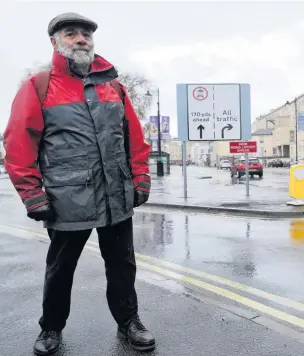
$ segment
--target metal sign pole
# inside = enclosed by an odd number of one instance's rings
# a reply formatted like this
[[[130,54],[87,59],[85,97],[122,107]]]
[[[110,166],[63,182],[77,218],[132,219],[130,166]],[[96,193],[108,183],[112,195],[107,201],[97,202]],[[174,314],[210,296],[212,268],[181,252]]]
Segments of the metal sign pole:
[[[186,141],[183,141],[182,148],[182,152],[183,152],[182,156],[183,162],[183,168],[184,186],[184,198],[187,199],[187,166],[186,162],[187,158]]]
[[[245,153],[245,163],[246,179],[246,197],[249,197],[249,162],[248,153]]]

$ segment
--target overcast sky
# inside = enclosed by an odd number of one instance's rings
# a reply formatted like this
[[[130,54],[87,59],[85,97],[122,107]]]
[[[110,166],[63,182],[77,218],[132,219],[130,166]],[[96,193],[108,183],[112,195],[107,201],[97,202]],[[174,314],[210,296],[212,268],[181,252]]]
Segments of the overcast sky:
[[[52,54],[52,49],[47,33],[47,27],[50,20],[60,13],[68,11],[78,12],[93,19],[100,25],[95,35],[96,52],[106,58],[121,69],[145,75],[160,89],[161,99],[161,114],[171,116],[173,134],[176,134],[176,102],[175,95],[177,83],[202,83],[239,82],[250,83],[252,94],[252,119],[278,106],[304,92],[304,2],[159,2],[23,2],[19,3],[8,1],[1,5],[1,17],[0,28],[2,36],[0,63],[2,70],[0,110],[0,132],[4,130],[9,116],[10,106],[25,68],[50,61]],[[156,113],[156,101],[152,106]]]

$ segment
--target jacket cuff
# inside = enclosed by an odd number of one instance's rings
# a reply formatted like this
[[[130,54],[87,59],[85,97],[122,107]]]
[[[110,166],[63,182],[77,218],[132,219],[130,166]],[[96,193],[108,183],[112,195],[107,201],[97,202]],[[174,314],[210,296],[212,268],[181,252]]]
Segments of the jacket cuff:
[[[30,212],[36,209],[41,206],[48,204],[49,204],[49,201],[47,197],[43,192],[42,194],[38,195],[38,196],[27,199],[24,202],[26,208],[28,212]]]
[[[134,186],[137,191],[141,191],[145,192],[149,194],[151,187],[151,178],[149,174],[140,174],[142,175],[137,175],[134,177],[133,178],[133,182]]]

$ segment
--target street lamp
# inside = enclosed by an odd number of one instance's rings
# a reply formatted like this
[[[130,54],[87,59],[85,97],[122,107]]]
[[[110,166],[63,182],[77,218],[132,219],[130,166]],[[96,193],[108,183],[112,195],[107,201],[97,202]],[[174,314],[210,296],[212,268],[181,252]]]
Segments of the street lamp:
[[[294,101],[295,105],[295,138],[296,154],[296,164],[298,161],[298,118],[297,101],[298,98],[296,97]],[[292,104],[288,101],[285,103],[288,105]]]
[[[157,170],[157,176],[164,176],[164,167],[162,159],[161,140],[161,133],[160,114],[160,100],[159,89],[157,89],[157,100],[158,98],[157,105],[157,110],[158,130],[158,151]],[[150,93],[149,89],[145,95],[149,97],[150,97],[154,96]]]

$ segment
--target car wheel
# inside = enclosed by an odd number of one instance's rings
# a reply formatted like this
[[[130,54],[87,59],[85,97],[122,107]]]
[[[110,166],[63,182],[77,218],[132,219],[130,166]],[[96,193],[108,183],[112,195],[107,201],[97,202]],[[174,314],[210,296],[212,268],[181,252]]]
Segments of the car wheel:
[[[259,178],[262,179],[263,177],[263,172],[259,173]]]

